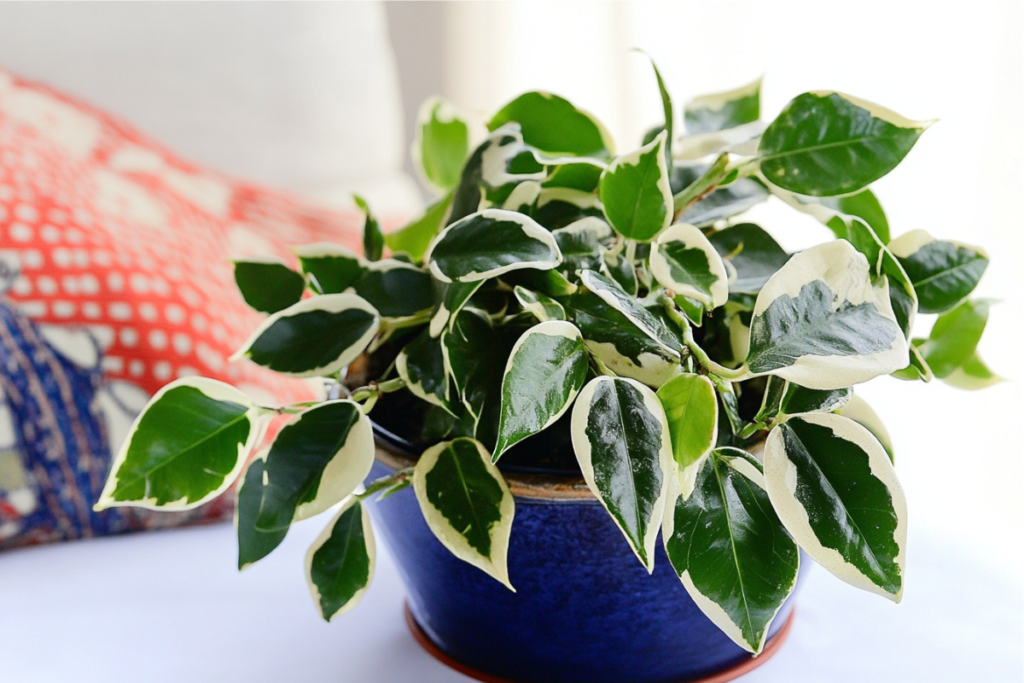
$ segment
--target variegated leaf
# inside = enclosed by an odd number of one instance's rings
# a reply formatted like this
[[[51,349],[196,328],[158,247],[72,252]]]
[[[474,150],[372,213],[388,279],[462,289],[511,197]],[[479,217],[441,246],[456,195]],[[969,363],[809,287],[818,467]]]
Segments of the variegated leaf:
[[[862,397],[851,393],[846,403],[835,411],[835,412],[856,422],[867,429],[879,442],[887,452],[890,460],[894,462],[894,446],[890,435],[886,427],[872,407]]]
[[[518,285],[514,287],[514,294],[522,308],[536,317],[541,322],[566,319],[566,313],[564,307],[557,301],[543,294],[531,291]]]
[[[376,547],[369,516],[358,499],[351,497],[344,502],[336,516],[309,548],[305,560],[305,572],[310,593],[322,618],[327,621],[352,609],[359,603],[369,588],[375,571]]]
[[[723,260],[715,248],[698,228],[685,224],[675,224],[660,234],[652,248],[650,258],[651,272],[661,285],[676,294],[697,300],[708,310],[724,305],[728,297],[728,275]]]
[[[270,257],[233,260],[235,282],[245,301],[253,309],[263,313],[272,314],[296,303],[300,300],[305,289],[305,279],[301,274],[294,271],[279,259]]]
[[[334,294],[341,293],[355,284],[364,272],[366,265],[364,259],[347,248],[333,243],[323,242],[292,247],[292,251],[298,258],[303,271],[311,281],[310,288],[320,294]]]
[[[568,155],[586,157],[609,158],[615,150],[610,135],[604,127],[594,116],[583,110],[579,109],[563,98],[547,92],[527,92],[511,101],[495,114],[487,125],[491,132],[511,122],[517,122],[521,127],[524,141],[532,147],[552,155]]]
[[[413,162],[423,181],[441,193],[455,188],[459,182],[462,169],[469,152],[469,126],[466,120],[450,102],[436,96],[427,99],[420,107],[417,117],[412,153]]]
[[[430,273],[411,264],[394,259],[385,259],[370,263],[354,286],[355,292],[377,310],[382,319],[401,320],[429,310],[433,306],[432,287],[432,279]]]
[[[664,147],[669,144],[664,132],[650,143],[633,152],[616,158],[601,176],[599,194],[606,219],[622,236],[642,242],[649,242],[670,224],[673,214],[673,196],[671,191]]]
[[[687,102],[684,106],[684,121],[687,133],[691,135],[714,132],[754,122],[760,118],[760,94],[761,78],[755,81],[730,91],[699,96]]]
[[[955,307],[973,291],[987,267],[989,259],[987,254],[983,249],[955,242],[936,240],[924,230],[915,230],[902,235],[891,242],[889,248],[902,265],[914,287],[922,313],[943,313]]]
[[[395,362],[396,370],[410,392],[419,398],[450,412],[449,397],[449,376],[445,364],[441,338],[431,336],[429,330],[425,330],[408,343],[399,353]]]
[[[237,493],[234,520],[238,545],[238,569],[242,570],[269,554],[283,541],[288,531],[288,527],[271,531],[264,531],[257,528],[256,521],[260,513],[264,484],[265,461],[270,447],[266,447],[250,462]]]
[[[768,279],[787,263],[790,255],[761,227],[751,223],[740,223],[712,233],[708,238],[725,262],[729,263],[736,271],[736,280],[728,283],[729,292],[756,294]]]

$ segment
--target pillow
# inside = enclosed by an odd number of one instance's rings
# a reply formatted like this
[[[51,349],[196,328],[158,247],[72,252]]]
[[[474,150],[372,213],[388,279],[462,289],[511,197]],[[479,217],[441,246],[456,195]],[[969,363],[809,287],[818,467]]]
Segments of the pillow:
[[[229,257],[271,253],[293,263],[287,245],[331,240],[358,249],[362,219],[360,213],[321,209],[279,192],[233,180],[192,165],[110,115],[0,70],[0,548],[226,519],[232,514],[230,494],[194,510],[171,515],[128,508],[92,512],[111,460],[138,411],[155,391],[174,378],[198,373],[232,383],[265,405],[309,399],[314,391],[307,383],[277,376],[247,361],[231,364],[225,361],[259,323],[262,316],[248,309],[235,289]]]

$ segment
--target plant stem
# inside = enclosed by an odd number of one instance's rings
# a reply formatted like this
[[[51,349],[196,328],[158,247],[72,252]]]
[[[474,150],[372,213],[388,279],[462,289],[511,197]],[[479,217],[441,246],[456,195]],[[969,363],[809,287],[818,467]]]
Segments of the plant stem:
[[[732,381],[741,381],[749,378],[750,374],[745,364],[739,368],[735,369],[726,368],[710,359],[704,350],[699,347],[694,340],[690,323],[678,309],[673,300],[667,293],[662,293],[658,298],[668,316],[683,332],[685,344],[693,357],[708,371],[724,379]]]
[[[674,196],[674,209],[675,213],[673,222],[677,220],[687,209],[716,188],[734,169],[729,167],[729,158],[727,153],[723,153],[714,162],[704,175]]]
[[[413,472],[413,468],[406,468],[380,478],[371,483],[362,493],[356,494],[356,498],[360,500],[365,500],[376,493],[384,490],[388,490],[387,495],[410,485]]]
[[[366,386],[357,389],[352,392],[349,397],[352,400],[357,402],[367,400],[388,393],[400,390],[406,387],[404,380],[399,377],[379,383],[372,382]]]

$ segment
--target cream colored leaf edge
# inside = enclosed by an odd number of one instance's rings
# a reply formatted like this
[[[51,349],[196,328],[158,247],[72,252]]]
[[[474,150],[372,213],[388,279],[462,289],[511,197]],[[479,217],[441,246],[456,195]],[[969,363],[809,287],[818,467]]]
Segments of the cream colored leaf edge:
[[[590,234],[598,241],[604,240],[613,236],[614,232],[610,225],[603,219],[595,216],[587,216],[551,232],[556,235],[563,234],[573,234],[575,235]]]
[[[757,144],[766,127],[763,121],[759,120],[723,130],[692,135],[678,139],[674,146],[673,158],[678,161],[696,161],[714,154],[726,152],[744,157],[753,157],[756,153]]]
[[[923,229],[915,229],[896,237],[887,245],[891,253],[898,258],[903,259],[910,258],[924,247],[937,241],[933,236]],[[988,253],[981,247],[951,240],[940,240],[952,245],[969,250],[990,261]]]
[[[592,380],[581,390],[573,407],[571,419],[571,437],[575,453],[588,487],[609,514],[622,533],[630,547],[649,574],[653,574],[657,536],[663,524],[671,481],[675,479],[675,465],[667,421],[664,410],[656,394],[641,382],[625,377],[616,378],[601,376]],[[617,381],[627,382],[641,393],[644,406],[658,421],[661,427],[661,445],[659,451],[659,466],[662,476],[662,488],[654,503],[643,542],[643,550],[647,557],[646,562],[608,506],[602,491],[597,487],[594,470],[591,445],[586,433],[593,397],[600,383]]]
[[[532,207],[542,192],[540,183],[535,181],[525,181],[516,186],[502,205],[502,209],[511,211],[515,211],[522,206],[527,206]]]
[[[304,413],[292,424],[296,424],[311,412],[333,404],[351,404],[358,415],[356,423],[352,426],[343,445],[330,459],[322,472],[318,488],[313,500],[299,505],[296,509],[293,521],[299,521],[318,515],[352,494],[368,475],[374,463],[375,451],[372,425],[368,416],[362,412],[361,404],[345,399],[324,402]]]
[[[482,152],[481,161],[481,178],[484,184],[492,188],[501,187],[512,182],[535,181],[543,181],[547,175],[544,171],[528,174],[509,174],[507,168],[508,161],[516,155],[527,149],[524,143],[520,125],[514,122],[509,122],[491,132],[484,143],[491,142]],[[502,144],[498,141],[505,137],[515,138],[513,142]]]
[[[673,225],[659,235],[652,247],[650,258],[651,273],[661,285],[675,294],[689,297],[701,302],[708,309],[714,309],[724,305],[728,299],[728,287],[729,275],[724,262],[720,255],[700,229],[690,224],[679,223]],[[682,243],[686,249],[694,249],[703,252],[707,258],[711,274],[717,279],[710,287],[710,296],[691,285],[675,281],[671,274],[671,269],[663,250],[672,242]]]
[[[810,525],[808,513],[796,497],[797,476],[795,467],[788,458],[781,429],[777,426],[770,432],[765,445],[764,468],[766,486],[769,497],[784,526],[803,550],[833,575],[851,585],[898,602],[902,599],[903,583],[898,594],[893,595],[880,588],[852,564],[848,563],[837,550],[822,546]],[[895,561],[901,572],[901,576],[905,576],[907,520],[906,499],[892,464],[881,443],[863,426],[848,417],[826,413],[809,413],[795,416],[809,423],[827,428],[837,437],[852,443],[868,454],[870,473],[889,490],[897,520],[894,538],[899,550]]]
[[[619,297],[619,291],[606,286],[602,283],[594,279],[595,271],[585,270],[580,273],[580,278],[585,287],[597,296],[608,305],[623,315],[642,333],[660,346],[665,352],[667,356],[678,362],[679,358],[678,352],[665,345],[645,323],[635,316]]]
[[[369,589],[373,581],[376,565],[376,545],[370,518],[365,505],[360,504],[361,512],[361,521],[367,554],[369,559],[367,582],[340,609],[330,616],[324,615],[321,610],[321,595],[319,589],[313,581],[311,572],[314,555],[331,537],[334,527],[342,516],[346,512],[355,504],[359,503],[359,499],[353,495],[344,500],[338,512],[309,548],[305,556],[304,567],[308,587],[315,606],[321,617],[329,621],[355,608]]]
[[[278,265],[288,268],[287,264],[282,258],[272,255],[258,254],[229,259],[233,266],[243,264]]]
[[[302,245],[296,245],[289,248],[292,253],[297,257],[301,259],[342,258],[353,260],[365,265],[365,261],[362,257],[346,247],[339,244],[328,242],[320,242]]]
[[[265,431],[267,421],[260,416],[261,411],[243,392],[223,382],[203,377],[186,377],[171,382],[158,391],[143,410],[135,419],[124,442],[113,459],[110,469],[110,473],[99,498],[93,509],[99,511],[113,507],[138,507],[152,510],[173,511],[191,510],[215,498],[228,489],[236,480],[245,464],[248,455],[256,444],[260,442]],[[133,501],[119,501],[112,497],[119,481],[118,473],[127,458],[128,452],[142,419],[148,412],[167,392],[183,386],[195,388],[212,400],[229,402],[249,407],[245,415],[250,425],[249,434],[245,444],[239,445],[235,464],[219,486],[198,500],[188,503],[186,498],[160,505],[156,504],[156,497]]]
[[[436,236],[424,258],[435,278],[444,283],[451,283],[455,280],[444,274],[432,256],[437,246],[443,242],[452,231],[458,230],[471,221],[481,218],[518,224],[528,239],[542,243],[546,247],[555,255],[553,259],[533,261],[521,261],[499,267],[471,273],[459,277],[458,281],[463,283],[484,280],[502,275],[507,272],[522,269],[531,269],[550,270],[562,263],[562,255],[551,232],[526,215],[517,212],[491,208],[472,214],[447,227]]]
[[[706,94],[692,98],[683,105],[686,112],[704,110],[716,112],[737,101],[760,93],[763,76],[751,82],[731,90],[717,93]]]
[[[866,428],[882,445],[890,453],[894,452],[892,439],[890,434],[881,419],[868,402],[855,393],[851,393],[846,404],[833,412],[853,420]]]
[[[808,355],[797,357],[791,365],[759,374],[773,374],[810,389],[825,390],[841,389],[906,367],[909,362],[908,344],[897,322],[891,305],[887,279],[879,288],[871,285],[869,265],[866,258],[843,238],[807,249],[795,255],[767,281],[756,299],[753,314],[755,321],[777,299],[783,296],[796,297],[803,286],[817,280],[824,282],[836,298],[835,307],[844,303],[855,305],[869,302],[882,317],[892,323],[895,335],[889,348],[871,354],[857,355]]]
[[[502,490],[502,499],[499,505],[500,521],[490,528],[491,544],[491,557],[486,557],[473,548],[438,509],[427,499],[426,476],[435,466],[442,452],[450,447],[451,441],[440,443],[424,451],[413,472],[413,488],[425,521],[437,539],[456,557],[484,571],[515,593],[515,589],[510,582],[507,565],[507,556],[515,508],[514,500],[507,484],[497,467],[492,464],[490,455],[481,443],[473,439],[468,439],[473,442],[487,470]]]
[[[541,188],[537,201],[538,208],[542,208],[552,201],[559,201],[571,204],[581,209],[596,209],[601,210],[603,206],[596,194],[572,188],[557,187]]]
[[[449,412],[448,406],[435,394],[424,389],[422,382],[413,381],[409,373],[408,366],[408,355],[404,347],[399,353],[395,361],[395,368],[398,373],[400,378],[404,381],[407,389],[420,399],[437,406]],[[445,395],[449,395],[450,383],[450,378],[448,372],[448,364],[446,359],[445,361],[446,370],[445,375]],[[441,344],[442,354],[444,356],[444,347],[439,339],[437,343]]]
[[[925,130],[938,120],[928,120],[918,121],[912,120],[878,104],[837,91],[820,90],[809,93],[817,97],[827,97],[834,94],[860,108],[865,110],[873,117],[900,128],[907,129]]]
[[[564,307],[558,302],[547,297],[548,301],[546,303],[541,300],[539,295],[517,284],[513,291],[516,298],[524,310],[532,314],[541,322],[546,322],[556,320],[564,320],[565,316]],[[547,310],[554,306],[560,317],[556,318],[551,316]]]
[[[251,348],[262,334],[281,319],[300,315],[314,311],[325,311],[333,313],[354,309],[366,311],[374,316],[374,320],[367,330],[355,343],[348,347],[332,362],[324,366],[298,372],[274,371],[283,375],[300,378],[324,376],[330,375],[353,362],[365,349],[378,331],[380,323],[380,314],[369,302],[353,293],[338,293],[321,295],[302,300],[266,318],[243,345],[229,358],[229,362],[235,362],[247,356]]]
[[[669,226],[674,214],[674,202],[664,149],[667,144],[667,131],[662,130],[652,141],[636,150],[618,157],[602,172],[601,179],[602,186],[608,177],[612,177],[621,166],[636,166],[640,164],[642,158],[651,154],[655,154],[655,160],[659,173],[656,184],[662,196],[666,211],[663,223],[657,232],[660,232]],[[609,224],[614,226],[614,222],[606,214]]]

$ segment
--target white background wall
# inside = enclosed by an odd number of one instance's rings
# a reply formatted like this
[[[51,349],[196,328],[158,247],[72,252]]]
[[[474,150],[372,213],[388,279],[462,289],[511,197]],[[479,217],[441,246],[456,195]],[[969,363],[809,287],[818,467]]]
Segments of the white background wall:
[[[433,78],[440,93],[483,116],[524,90],[545,89],[561,94],[598,115],[616,136],[620,152],[635,146],[643,130],[659,121],[661,103],[646,59],[627,49],[640,46],[656,59],[677,104],[701,93],[732,88],[764,75],[763,111],[771,120],[792,96],[813,89],[838,89],[882,104],[914,119],[939,119],[900,167],[875,185],[895,235],[920,227],[936,235],[985,246],[994,258],[977,294],[999,299],[980,350],[991,367],[1011,380],[981,393],[966,393],[935,382],[928,386],[883,378],[858,389],[884,418],[896,442],[898,469],[909,499],[912,525],[940,531],[972,553],[988,555],[1014,573],[1021,573],[1022,494],[1021,397],[1022,258],[1024,225],[1019,204],[1024,196],[1024,51],[1024,14],[1021,2],[978,0],[969,4],[906,2],[827,3],[797,0],[676,2],[474,2],[437,4],[431,11],[444,28],[417,34],[414,27],[395,37],[395,18],[409,2],[389,5],[401,72],[408,74],[409,56],[419,65],[418,90]],[[814,220],[769,204],[753,216],[792,250],[831,238]],[[442,71],[423,72],[422,58],[441,49]],[[925,334],[930,321],[920,321],[918,334]]]

